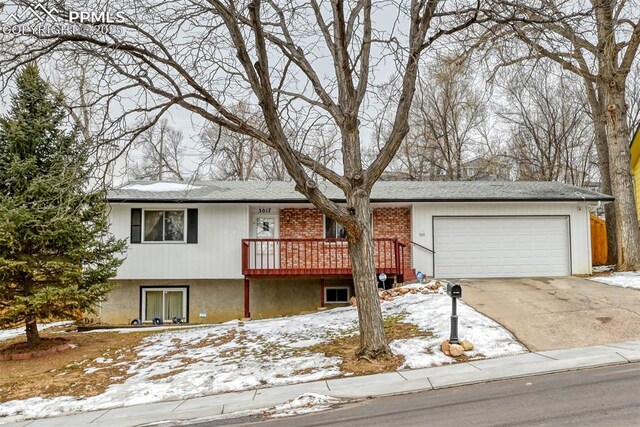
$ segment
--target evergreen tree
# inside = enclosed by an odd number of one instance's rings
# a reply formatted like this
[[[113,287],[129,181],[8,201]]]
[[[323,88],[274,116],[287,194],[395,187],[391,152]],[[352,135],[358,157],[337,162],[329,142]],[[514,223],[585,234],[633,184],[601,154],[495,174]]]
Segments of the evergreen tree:
[[[47,84],[40,76],[36,64],[28,64],[16,81],[17,92],[12,99],[11,109],[7,117],[0,119],[0,327],[11,327],[25,323],[28,346],[34,346],[41,342],[37,327],[37,321],[59,319],[78,319],[88,312],[94,312],[97,303],[105,299],[112,286],[109,282],[122,262],[119,255],[124,250],[125,242],[116,239],[109,233],[108,208],[103,192],[85,192],[89,173],[86,151],[73,133],[65,129],[65,115],[58,99],[53,96]]]

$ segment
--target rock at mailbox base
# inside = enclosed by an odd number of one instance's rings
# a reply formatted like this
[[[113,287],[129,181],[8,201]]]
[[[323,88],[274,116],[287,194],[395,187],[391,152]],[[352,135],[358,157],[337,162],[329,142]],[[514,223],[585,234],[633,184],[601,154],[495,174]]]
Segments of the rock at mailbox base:
[[[451,344],[449,349],[451,357],[456,357],[460,356],[464,354],[464,347],[458,344]]]
[[[464,349],[464,351],[470,351],[474,349],[474,345],[469,341],[468,340],[464,340],[460,342],[460,344]]]
[[[451,356],[450,349],[450,344],[448,340],[445,341],[441,343],[441,350],[445,355],[450,356]]]

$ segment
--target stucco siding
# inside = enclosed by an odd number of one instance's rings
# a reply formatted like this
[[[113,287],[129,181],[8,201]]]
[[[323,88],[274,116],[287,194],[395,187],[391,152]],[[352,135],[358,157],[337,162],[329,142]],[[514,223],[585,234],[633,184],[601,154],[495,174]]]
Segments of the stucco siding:
[[[181,287],[188,288],[188,323],[213,323],[239,319],[244,316],[244,284],[241,280],[125,280],[117,282],[117,286],[109,295],[107,301],[103,302],[98,310],[97,322],[112,324],[129,324],[132,320],[140,317],[141,299],[141,287]],[[253,319],[274,317],[316,310],[321,305],[321,290],[320,279],[299,279],[262,280],[252,280],[250,286],[250,311]],[[350,285],[351,280],[325,280],[325,286]],[[200,317],[200,313],[207,313],[204,321]]]
[[[112,206],[110,216],[112,231],[119,238],[130,238],[131,208],[151,209],[156,208],[179,209],[198,208],[198,244],[156,242],[150,243],[129,244],[125,255],[126,259],[118,271],[117,280],[140,279],[234,279],[241,278],[241,240],[249,235],[249,208],[245,205],[200,205],[196,204],[166,205],[146,204],[141,205],[125,204]]]
[[[204,322],[208,323],[221,322],[241,318],[243,313],[243,284],[241,280],[184,280],[178,281],[168,280],[139,281],[118,281],[117,286],[108,296],[108,300],[102,303],[98,321],[110,324],[129,324],[132,320],[140,317],[141,295],[141,287],[183,287],[188,288],[188,319],[190,323],[197,323]],[[206,318],[201,321],[199,313],[206,313]]]
[[[569,216],[570,227],[571,274],[591,274],[591,261],[589,211],[586,203],[539,203],[533,202],[511,203],[476,203],[415,203],[412,208],[412,231],[413,241],[428,248],[438,250],[433,247],[433,217],[448,216]],[[433,255],[412,244],[413,267],[429,276],[433,276]]]

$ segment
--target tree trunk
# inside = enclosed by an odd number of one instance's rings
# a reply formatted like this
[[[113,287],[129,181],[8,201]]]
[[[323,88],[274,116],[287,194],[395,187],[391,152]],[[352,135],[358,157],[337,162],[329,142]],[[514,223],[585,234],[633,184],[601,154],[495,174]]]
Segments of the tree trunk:
[[[37,327],[37,323],[35,315],[28,315],[25,321],[26,325],[25,329],[27,338],[27,343],[28,347],[34,347],[41,343],[41,339]]]
[[[610,168],[611,188],[615,199],[616,234],[618,238],[617,255],[617,265],[619,270],[635,270],[640,269],[640,231],[638,227],[638,223],[632,176],[630,169],[630,154],[628,146],[628,133],[626,103],[623,89],[618,85],[610,85],[605,90],[607,111],[606,111]]]
[[[349,234],[348,240],[353,279],[356,294],[359,323],[360,341],[360,346],[355,356],[373,359],[392,354],[386,338],[378,293],[374,257],[374,248],[370,201],[367,192],[358,188],[353,194],[347,196],[348,206],[352,211],[362,231],[357,238]]]
[[[607,256],[606,265],[616,265],[618,260],[617,241],[616,212],[615,203],[608,203],[604,205],[605,215],[606,222],[605,220],[607,243]],[[603,183],[602,191],[606,194],[611,195],[611,189],[610,184],[607,190]]]
[[[593,112],[595,133],[595,144],[598,157],[598,166],[601,179],[601,186],[600,190],[605,194],[612,195],[610,175],[610,169],[609,154],[607,142],[606,126],[607,124],[602,109],[594,108]],[[615,203],[607,203],[604,207],[605,211],[607,242],[607,256],[606,265],[617,265],[617,239],[616,224]]]

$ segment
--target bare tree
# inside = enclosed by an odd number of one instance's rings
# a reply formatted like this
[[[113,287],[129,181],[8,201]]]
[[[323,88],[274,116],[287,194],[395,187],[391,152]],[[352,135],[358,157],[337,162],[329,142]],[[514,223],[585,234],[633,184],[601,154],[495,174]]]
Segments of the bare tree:
[[[480,129],[487,117],[486,100],[480,89],[481,83],[471,71],[469,61],[452,56],[438,55],[424,68],[424,72],[418,83],[416,93],[409,117],[410,130],[389,167],[389,172],[405,174],[409,179],[420,180],[458,180],[467,178],[465,162],[478,157],[482,134]],[[387,117],[376,136],[384,141],[391,128],[391,122]],[[395,88],[387,87],[383,96],[394,98]]]
[[[526,180],[549,180],[566,182],[573,185],[584,186],[594,179],[597,171],[593,170],[596,163],[592,120],[584,113],[588,106],[580,87],[580,82],[572,81],[568,76],[555,76],[546,71],[536,69],[530,73],[518,68],[502,86],[506,102],[497,112],[509,127],[511,146],[509,152],[517,167],[517,179]]]
[[[222,128],[209,126],[205,129],[200,138],[200,145],[203,149],[205,154],[202,163],[208,165],[207,175],[215,179],[245,181],[259,179],[259,171],[261,159],[269,149],[261,142],[249,136],[229,131]]]
[[[467,180],[495,180],[508,181],[514,178],[513,170],[514,166],[512,157],[509,154],[509,139],[500,128],[500,123],[493,119],[495,114],[495,107],[490,109],[491,113],[488,118],[477,130],[480,136],[479,140],[480,144],[477,150],[476,157],[470,161],[466,163],[466,169],[465,174]]]
[[[87,173],[91,176],[87,183],[91,188],[97,188],[103,186],[111,187],[127,180],[127,152],[122,150],[118,140],[104,143],[101,139],[109,117],[108,105],[98,91],[89,61],[85,58],[75,55],[65,61],[60,61],[55,68],[50,69],[46,77],[51,87],[67,112],[71,125],[83,142],[83,146],[87,151]]]
[[[276,180],[280,181],[290,179],[283,162],[277,151],[252,137],[225,129],[220,126],[207,126],[200,136],[200,149],[202,153],[200,168],[206,170],[205,174],[215,179],[228,180]],[[331,168],[336,160],[338,151],[336,147],[337,143],[336,132],[331,132],[327,135],[315,133],[313,129],[302,138],[303,144],[298,143],[297,137],[300,133],[293,129],[285,129],[292,145],[298,150],[327,168]],[[261,112],[244,103],[239,103],[231,109],[242,114],[251,125],[260,129],[267,129],[261,121]]]
[[[629,125],[630,136],[629,139],[631,140],[636,132],[640,127],[640,61],[634,65],[629,75],[627,86],[627,94]]]
[[[138,152],[134,153],[138,159],[132,161],[133,178],[141,180],[174,180],[183,181],[186,177],[183,171],[183,164],[185,151],[183,133],[170,126],[167,119],[162,119],[157,123],[143,132],[135,143],[135,147]]]
[[[2,36],[0,69],[5,77],[26,62],[45,55],[60,55],[70,51],[91,57],[96,67],[102,67],[112,97],[125,111],[115,123],[123,130],[118,137],[128,136],[133,139],[155,124],[166,110],[176,105],[194,113],[211,124],[252,137],[277,151],[298,191],[325,214],[342,224],[348,232],[348,246],[358,303],[360,338],[359,357],[372,358],[389,354],[376,287],[370,197],[372,187],[394,156],[409,129],[408,118],[414,94],[420,59],[425,49],[442,38],[486,19],[478,1],[422,1],[373,3],[369,0],[348,2],[340,0],[301,3],[253,0],[192,2],[179,0],[123,2],[109,1],[109,7],[117,7],[127,19],[113,25],[109,34],[64,33],[51,37],[39,33],[20,35]],[[365,109],[376,108],[370,102],[369,90],[378,77],[377,71],[384,65],[398,84],[397,100],[391,130],[372,163],[366,168],[362,162],[361,131],[369,126]],[[305,134],[310,130],[336,132],[340,141],[341,169],[332,170],[296,148],[286,130],[296,128],[296,143],[304,145]],[[257,128],[240,113],[233,112],[230,107],[239,101],[252,103],[260,110],[266,129]],[[330,182],[344,193],[346,204],[337,204],[325,195],[314,177],[319,177]],[[83,9],[85,2],[71,0],[60,5],[59,16],[66,16],[70,10]],[[137,129],[124,125],[142,116],[153,116]],[[34,5],[34,1],[19,1],[19,5]]]
[[[624,270],[640,268],[640,235],[633,191],[633,183],[630,170],[628,107],[626,93],[629,76],[634,65],[640,44],[640,20],[637,1],[613,0],[593,0],[576,2],[572,0],[538,0],[534,2],[505,3],[495,12],[509,19],[509,25],[491,26],[480,38],[481,43],[489,42],[492,52],[500,55],[502,66],[524,61],[538,61],[542,58],[552,61],[582,79],[594,123],[595,139],[603,191],[613,195],[616,200],[606,208],[608,237],[615,236],[615,242],[610,241],[609,252],[617,255],[618,268]]]

